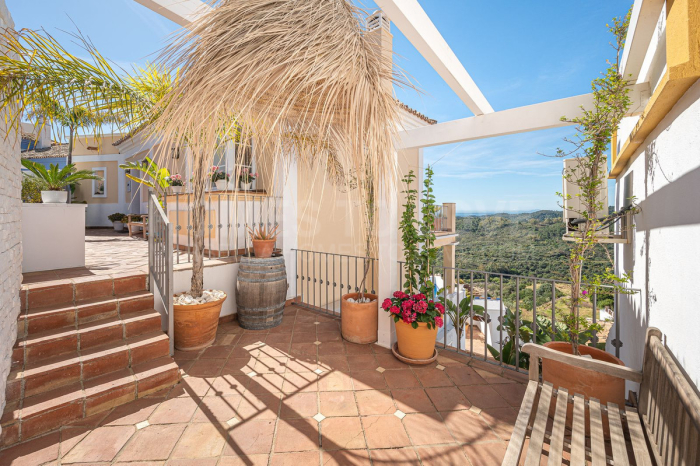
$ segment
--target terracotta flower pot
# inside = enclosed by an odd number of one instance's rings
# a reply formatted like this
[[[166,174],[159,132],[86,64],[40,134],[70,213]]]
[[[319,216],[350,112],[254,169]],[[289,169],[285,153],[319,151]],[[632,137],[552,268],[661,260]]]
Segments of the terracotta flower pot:
[[[551,382],[554,388],[564,387],[570,395],[578,393],[587,398],[596,398],[604,405],[612,401],[622,408],[625,404],[625,383],[624,379],[619,378],[589,370],[576,367],[552,360],[542,359],[542,373],[543,381]],[[583,355],[589,355],[594,359],[624,366],[623,362],[615,356],[594,347],[579,345],[579,352]],[[548,342],[543,346],[568,354],[573,354],[571,342]],[[567,425],[571,424],[573,405],[569,405],[569,409]],[[554,405],[551,406],[550,417],[554,415]],[[607,422],[604,422],[605,431],[607,435]],[[585,415],[588,417],[588,410]]]
[[[404,357],[416,360],[427,359],[431,358],[434,354],[435,343],[438,329],[434,326],[430,329],[427,328],[427,323],[421,322],[418,323],[418,328],[414,329],[411,325],[399,320],[395,325],[398,344],[398,351]]]
[[[376,342],[378,338],[378,304],[377,295],[365,293],[365,297],[373,301],[369,303],[348,302],[349,298],[357,299],[360,293],[350,293],[342,296],[341,301],[341,332],[344,339],[353,343],[362,344],[367,344]]]
[[[252,240],[254,252],[255,257],[262,258],[267,258],[272,257],[273,250],[274,248],[275,240]]]
[[[181,351],[195,351],[210,346],[215,340],[222,305],[227,296],[224,296],[222,299],[202,304],[190,305],[173,305],[174,311],[174,324],[175,348]]]

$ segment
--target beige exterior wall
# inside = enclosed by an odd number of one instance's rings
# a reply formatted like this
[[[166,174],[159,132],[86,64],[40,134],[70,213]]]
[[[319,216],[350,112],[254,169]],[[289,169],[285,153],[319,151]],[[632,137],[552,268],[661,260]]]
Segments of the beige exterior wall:
[[[119,171],[118,162],[114,161],[81,162],[78,158],[74,159],[77,170],[91,170],[98,167],[105,167],[107,171],[106,197],[92,197],[92,181],[88,180],[80,182],[78,187],[75,192],[76,201],[81,202],[85,201],[89,204],[114,204],[119,203],[118,188],[118,179]]]
[[[120,133],[116,133],[114,134],[106,134],[97,139],[93,135],[79,136],[74,137],[73,155],[92,155],[118,153],[117,148],[111,145],[117,140],[124,136]]]
[[[12,135],[0,138],[0,304],[0,412],[4,411],[6,382],[10,371],[12,350],[17,336],[17,320],[20,309],[19,291],[21,286],[22,247],[21,240],[21,218],[22,212],[20,196],[21,188],[21,169],[18,139]],[[5,0],[0,0],[0,27],[15,27],[5,4]],[[6,136],[8,129],[2,117],[0,128],[2,134]]]

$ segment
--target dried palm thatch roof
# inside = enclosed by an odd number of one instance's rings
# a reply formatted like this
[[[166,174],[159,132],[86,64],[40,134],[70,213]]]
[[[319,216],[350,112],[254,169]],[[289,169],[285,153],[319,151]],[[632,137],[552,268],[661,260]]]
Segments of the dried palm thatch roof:
[[[397,129],[399,105],[393,96],[392,82],[408,85],[402,74],[392,69],[392,55],[382,51],[374,35],[364,30],[365,11],[345,0],[219,0],[212,11],[204,15],[181,33],[163,53],[161,59],[170,69],[180,69],[178,83],[165,100],[155,125],[166,147],[186,142],[194,157],[195,179],[206,179],[212,156],[218,145],[229,138],[245,141],[254,136],[260,156],[278,160],[323,163],[342,168],[345,172],[368,173],[393,185],[396,170],[393,153],[393,140]]]

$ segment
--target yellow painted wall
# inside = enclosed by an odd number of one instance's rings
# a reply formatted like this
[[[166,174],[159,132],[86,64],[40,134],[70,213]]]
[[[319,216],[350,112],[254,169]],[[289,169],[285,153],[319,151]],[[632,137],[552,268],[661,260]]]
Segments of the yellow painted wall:
[[[89,204],[109,204],[118,203],[118,176],[119,170],[117,161],[105,162],[107,161],[85,162],[76,161],[75,163],[77,170],[91,170],[97,167],[105,167],[107,171],[107,183],[106,185],[107,197],[92,197],[92,180],[81,181],[75,192],[76,201],[81,202],[85,201]]]
[[[112,145],[115,141],[123,137],[123,134],[119,133],[113,134],[106,134],[97,139],[92,135],[82,136],[76,136],[74,139],[73,156],[85,155],[114,154],[119,152],[117,147]]]

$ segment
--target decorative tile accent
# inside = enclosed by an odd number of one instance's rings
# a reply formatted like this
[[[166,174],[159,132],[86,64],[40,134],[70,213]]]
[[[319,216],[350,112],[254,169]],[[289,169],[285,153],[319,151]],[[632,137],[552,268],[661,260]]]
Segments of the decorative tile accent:
[[[233,426],[239,423],[240,421],[235,417],[233,417],[226,422],[228,426]]]
[[[314,344],[318,346],[319,344],[320,346],[322,342],[318,341],[315,341]]]
[[[375,370],[380,373],[381,373],[385,372],[386,368],[385,370],[384,368],[380,366],[381,367],[379,367]]]
[[[324,372],[324,371],[320,369],[316,369],[314,372],[319,375]]]
[[[470,409],[470,411],[476,414],[480,414],[482,410],[480,410],[482,409],[475,406],[472,406]]]
[[[250,376],[248,377],[253,377],[257,375],[257,373],[253,371],[252,371],[246,375]]]
[[[314,416],[313,417],[318,423],[322,422],[326,417],[319,412]]]
[[[317,321],[313,323],[316,325],[319,325],[321,323]]]
[[[150,424],[148,420],[147,420],[140,422],[135,425],[136,429],[139,430],[148,427]]]
[[[445,366],[443,366],[439,364],[435,367],[435,368],[439,370],[443,371],[445,370]]]
[[[402,419],[407,415],[400,410],[398,410],[393,414],[400,419]]]

